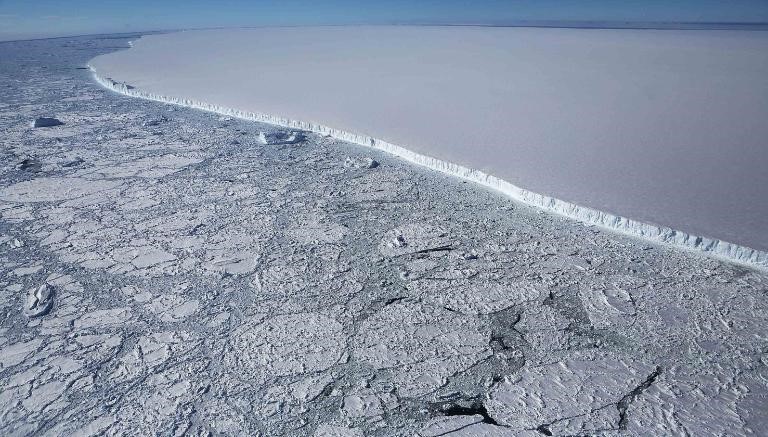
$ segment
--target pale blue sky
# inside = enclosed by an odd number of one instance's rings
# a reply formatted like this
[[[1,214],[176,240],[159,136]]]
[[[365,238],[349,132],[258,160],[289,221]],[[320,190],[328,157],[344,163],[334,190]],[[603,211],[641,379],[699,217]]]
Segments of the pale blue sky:
[[[174,29],[196,27],[220,27],[278,25],[384,23],[475,23],[500,24],[520,20],[629,21],[726,22],[768,22],[768,0],[471,0],[392,0],[370,1],[336,0],[275,0],[271,1],[215,0],[0,0],[0,39],[128,31]]]

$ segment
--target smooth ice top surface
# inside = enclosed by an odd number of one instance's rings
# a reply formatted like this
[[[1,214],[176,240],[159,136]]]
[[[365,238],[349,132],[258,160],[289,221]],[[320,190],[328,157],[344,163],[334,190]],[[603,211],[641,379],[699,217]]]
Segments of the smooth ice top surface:
[[[194,31],[142,37],[128,50],[100,56],[90,63],[98,73],[149,92],[306,121],[375,137],[442,160],[478,169],[535,192],[631,218],[760,249],[768,247],[768,32],[616,30],[382,26],[366,27],[285,28]]]

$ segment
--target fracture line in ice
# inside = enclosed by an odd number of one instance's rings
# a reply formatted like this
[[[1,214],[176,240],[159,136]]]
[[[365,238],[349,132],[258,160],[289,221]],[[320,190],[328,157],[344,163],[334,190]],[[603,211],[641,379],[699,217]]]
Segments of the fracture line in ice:
[[[515,200],[573,219],[623,233],[657,242],[695,251],[700,251],[716,257],[762,269],[768,269],[768,252],[762,251],[716,239],[694,235],[667,227],[654,225],[609,213],[582,206],[524,189],[492,175],[486,173],[417,153],[400,146],[365,135],[352,133],[315,123],[293,120],[287,118],[219,106],[186,98],[171,97],[143,91],[103,76],[90,66],[96,81],[104,87],[124,95],[193,108],[238,118],[323,134],[341,140],[384,151],[421,166],[477,183],[501,192]]]

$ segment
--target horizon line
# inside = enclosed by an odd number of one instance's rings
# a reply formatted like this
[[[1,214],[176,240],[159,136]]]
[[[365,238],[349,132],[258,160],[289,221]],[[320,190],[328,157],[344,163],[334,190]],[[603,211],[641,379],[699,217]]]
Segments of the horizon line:
[[[191,27],[107,32],[98,32],[66,35],[23,38],[4,40],[0,39],[0,43],[47,40],[95,36],[144,34],[176,32],[198,30],[250,29],[267,28],[333,27],[380,26],[468,27],[527,28],[552,28],[598,30],[602,29],[609,30],[729,30],[768,31],[768,21],[754,21],[738,22],[722,21],[665,21],[599,20],[515,20],[504,23],[488,23],[412,22],[321,24],[292,24]]]

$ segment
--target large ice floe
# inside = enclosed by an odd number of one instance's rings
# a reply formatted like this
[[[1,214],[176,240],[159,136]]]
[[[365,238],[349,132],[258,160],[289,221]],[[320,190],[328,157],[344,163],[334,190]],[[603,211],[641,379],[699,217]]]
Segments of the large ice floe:
[[[186,32],[142,37],[131,49],[98,57],[89,63],[101,84],[125,94],[194,107],[242,118],[321,133],[390,152],[416,163],[486,185],[524,202],[589,223],[755,265],[768,266],[768,171],[768,155],[765,151],[768,123],[768,35],[764,32],[542,29],[449,27],[380,27],[247,29]]]

